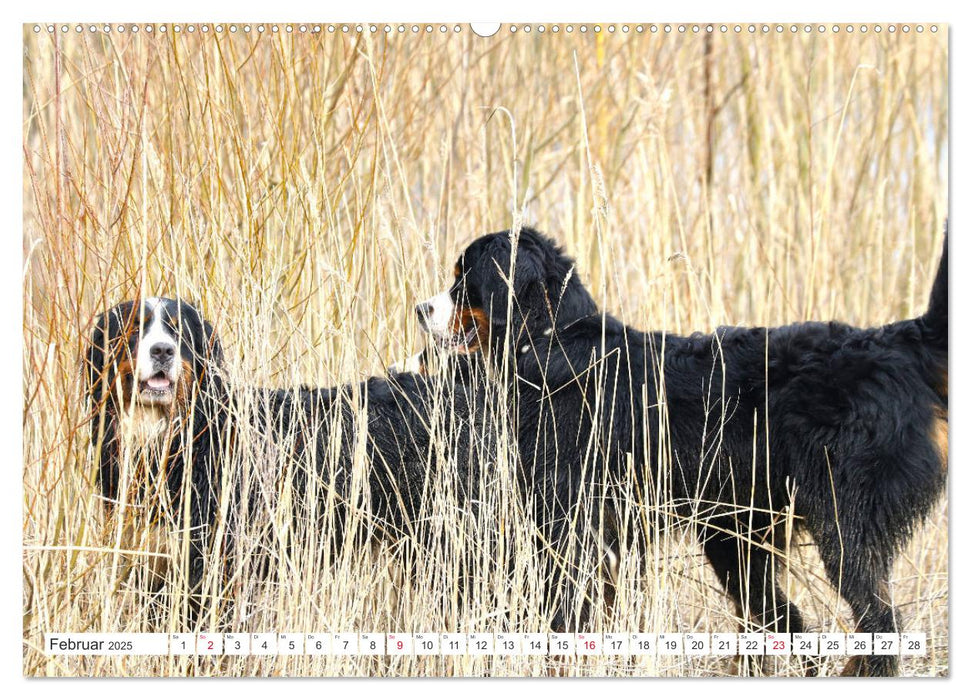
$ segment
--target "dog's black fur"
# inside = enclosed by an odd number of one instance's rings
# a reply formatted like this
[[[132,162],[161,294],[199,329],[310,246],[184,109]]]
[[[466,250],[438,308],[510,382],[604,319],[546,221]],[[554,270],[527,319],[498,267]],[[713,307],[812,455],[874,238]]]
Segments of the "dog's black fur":
[[[452,337],[438,340],[480,358],[513,387],[523,489],[532,494],[538,526],[558,562],[548,591],[561,598],[553,628],[583,627],[589,612],[576,582],[584,579],[576,558],[577,538],[592,537],[611,557],[646,536],[642,526],[621,520],[612,489],[637,494],[640,506],[661,507],[696,528],[708,559],[741,614],[763,629],[796,632],[804,629],[803,616],[776,581],[787,546],[786,514],[815,540],[831,582],[851,606],[860,632],[896,632],[899,624],[888,597],[888,577],[896,555],[944,491],[946,481],[948,317],[946,243],[925,315],[866,330],[838,323],[803,323],[777,328],[720,328],[714,333],[687,336],[638,331],[599,311],[568,258],[550,239],[525,227],[515,236],[506,231],[478,238],[460,255],[449,295],[455,306]],[[898,670],[895,656],[854,658],[847,672],[890,676]]]
[[[92,412],[91,433],[100,486],[109,512],[116,513],[122,500],[127,503],[127,527],[138,533],[155,527],[189,533],[187,572],[190,623],[198,619],[201,589],[206,564],[217,550],[232,556],[239,521],[271,520],[272,490],[285,480],[294,487],[297,517],[310,527],[330,513],[329,530],[316,536],[322,547],[346,547],[345,525],[352,510],[362,515],[356,537],[397,540],[416,537],[435,474],[445,474],[458,497],[467,504],[478,483],[480,458],[489,447],[489,431],[480,419],[479,397],[464,384],[409,373],[331,388],[281,390],[229,386],[222,376],[223,348],[213,328],[192,305],[180,300],[160,299],[150,308],[132,301],[119,304],[97,318],[85,361],[86,392]],[[123,437],[127,418],[138,403],[138,384],[135,367],[140,340],[153,320],[153,313],[160,314],[168,337],[178,340],[177,359],[183,366],[174,401],[163,410],[165,426],[154,447]],[[286,459],[265,460],[293,471],[267,474],[229,473],[226,466],[239,456],[241,426],[249,430],[248,448]],[[365,487],[352,483],[354,453],[362,432],[361,418],[367,422]],[[225,516],[225,540],[214,542],[221,513]],[[126,464],[130,470],[126,494],[121,491]],[[258,457],[238,464],[260,464]],[[449,462],[455,469],[434,469]],[[449,454],[441,454],[440,445],[448,445]],[[153,489],[150,484],[161,479],[164,484]]]

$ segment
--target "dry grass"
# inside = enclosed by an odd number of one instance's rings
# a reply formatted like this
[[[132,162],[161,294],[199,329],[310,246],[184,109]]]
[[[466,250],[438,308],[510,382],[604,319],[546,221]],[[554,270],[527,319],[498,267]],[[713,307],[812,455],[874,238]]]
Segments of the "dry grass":
[[[124,299],[157,293],[195,300],[222,334],[234,382],[269,385],[329,385],[375,374],[422,345],[411,304],[443,286],[458,250],[476,235],[525,220],[556,236],[578,260],[582,275],[602,305],[636,327],[691,331],[727,324],[771,325],[830,317],[866,326],[918,314],[925,303],[947,210],[947,34],[808,34],[701,36],[507,34],[483,40],[463,33],[406,35],[189,34],[24,34],[24,673],[31,675],[534,675],[549,672],[543,660],[354,659],[350,658],[88,659],[46,657],[39,649],[44,631],[140,631],[150,625],[143,590],[119,573],[119,558],[102,529],[79,381],[79,359],[94,314]],[[483,562],[474,584],[495,595],[464,601],[447,593],[443,567],[430,567],[428,580],[402,585],[392,552],[350,553],[325,568],[308,565],[305,552],[280,553],[276,582],[238,581],[237,631],[462,631],[541,630],[528,538],[511,526],[499,537],[480,537],[500,518],[517,516],[501,467],[482,521],[469,523],[442,505],[457,548],[486,563],[493,545],[520,553],[513,577]],[[643,553],[649,576],[626,564],[612,630],[733,631],[736,621],[695,543],[676,531]],[[948,673],[947,512],[944,504],[898,562],[892,590],[906,629],[927,631],[933,648],[927,658],[904,660],[904,674]],[[793,594],[818,630],[842,629],[852,624],[807,547],[793,557]],[[733,671],[725,660],[588,658],[559,671],[581,675],[724,675]],[[164,625],[179,629],[179,610],[169,610]]]

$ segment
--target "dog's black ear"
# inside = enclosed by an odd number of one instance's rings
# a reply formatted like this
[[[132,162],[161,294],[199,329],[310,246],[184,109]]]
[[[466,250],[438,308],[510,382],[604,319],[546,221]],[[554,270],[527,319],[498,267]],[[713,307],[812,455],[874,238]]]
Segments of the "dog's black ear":
[[[553,325],[564,326],[584,317],[598,313],[598,307],[577,273],[575,260],[568,256],[556,242],[535,230],[524,228],[520,240],[520,248],[530,250],[542,282],[531,289],[524,290],[521,294],[529,296],[529,307],[537,315],[530,322],[543,324],[544,328]]]
[[[84,355],[82,372],[84,376],[86,393],[93,406],[99,405],[111,392],[110,386],[113,381],[113,368],[122,359],[117,355],[127,347],[123,341],[127,325],[133,322],[135,303],[130,301],[119,304],[96,317],[89,344]]]
[[[497,238],[488,262],[494,268],[485,273],[481,278],[482,304],[492,324],[503,326],[509,322],[508,314],[511,308],[513,322],[518,326],[533,312],[543,308],[545,304],[543,292],[545,269],[542,258],[526,238],[515,239],[510,235]],[[513,292],[510,306],[510,288]]]
[[[514,313],[518,313],[524,322],[529,323],[535,322],[541,318],[545,319],[549,308],[547,287],[548,281],[547,266],[544,251],[527,242],[519,246],[516,262],[516,272],[513,282],[515,297],[513,308]]]
[[[197,371],[216,369],[221,368],[223,361],[223,351],[221,342],[212,324],[204,318],[198,308],[183,299],[178,299],[179,313],[182,319],[183,343],[189,346]]]
[[[223,366],[224,358],[224,353],[221,341],[212,324],[208,320],[203,320],[204,336],[204,341],[208,349],[208,357],[210,362],[220,369]]]
[[[556,325],[561,328],[577,320],[599,313],[598,307],[595,301],[581,281],[579,276],[575,271],[573,261],[568,259],[569,266],[565,272],[558,272],[548,285],[550,300]]]

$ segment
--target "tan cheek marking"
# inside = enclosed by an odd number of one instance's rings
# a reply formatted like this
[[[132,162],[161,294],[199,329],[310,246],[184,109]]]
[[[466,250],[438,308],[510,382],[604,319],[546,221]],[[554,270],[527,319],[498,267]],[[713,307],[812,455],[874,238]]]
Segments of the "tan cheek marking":
[[[484,310],[476,308],[471,310],[473,318],[477,328],[478,339],[478,343],[477,347],[488,347],[491,327],[489,319]]]
[[[114,392],[119,381],[122,388],[122,394],[121,398],[123,406],[129,406],[132,400],[132,394],[134,386],[134,368],[131,359],[126,358],[119,363],[117,371],[116,386],[111,387],[111,391]]]
[[[477,331],[477,337],[474,343],[459,351],[470,354],[488,345],[490,323],[487,315],[482,309],[474,307],[460,307],[453,316],[451,331],[455,335],[465,333],[473,324]]]
[[[942,467],[946,471],[948,467],[948,461],[949,451],[948,447],[949,441],[949,426],[946,412],[940,409],[936,410],[930,428],[930,437],[938,451],[942,462]]]
[[[179,415],[184,416],[188,415],[194,387],[196,382],[196,377],[192,367],[191,363],[183,358],[182,363],[181,371],[177,382],[175,399],[173,403],[173,412]]]
[[[464,307],[457,307],[451,319],[451,325],[449,331],[452,335],[464,332],[468,316],[469,310]]]

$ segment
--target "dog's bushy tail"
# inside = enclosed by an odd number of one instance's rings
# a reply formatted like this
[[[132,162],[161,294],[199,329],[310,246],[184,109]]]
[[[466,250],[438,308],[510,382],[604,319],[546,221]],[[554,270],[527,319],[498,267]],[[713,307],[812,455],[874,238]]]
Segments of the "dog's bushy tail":
[[[927,310],[921,318],[923,323],[925,340],[931,348],[946,355],[948,348],[948,237],[947,222],[945,225],[944,246],[936,275],[931,292]]]

